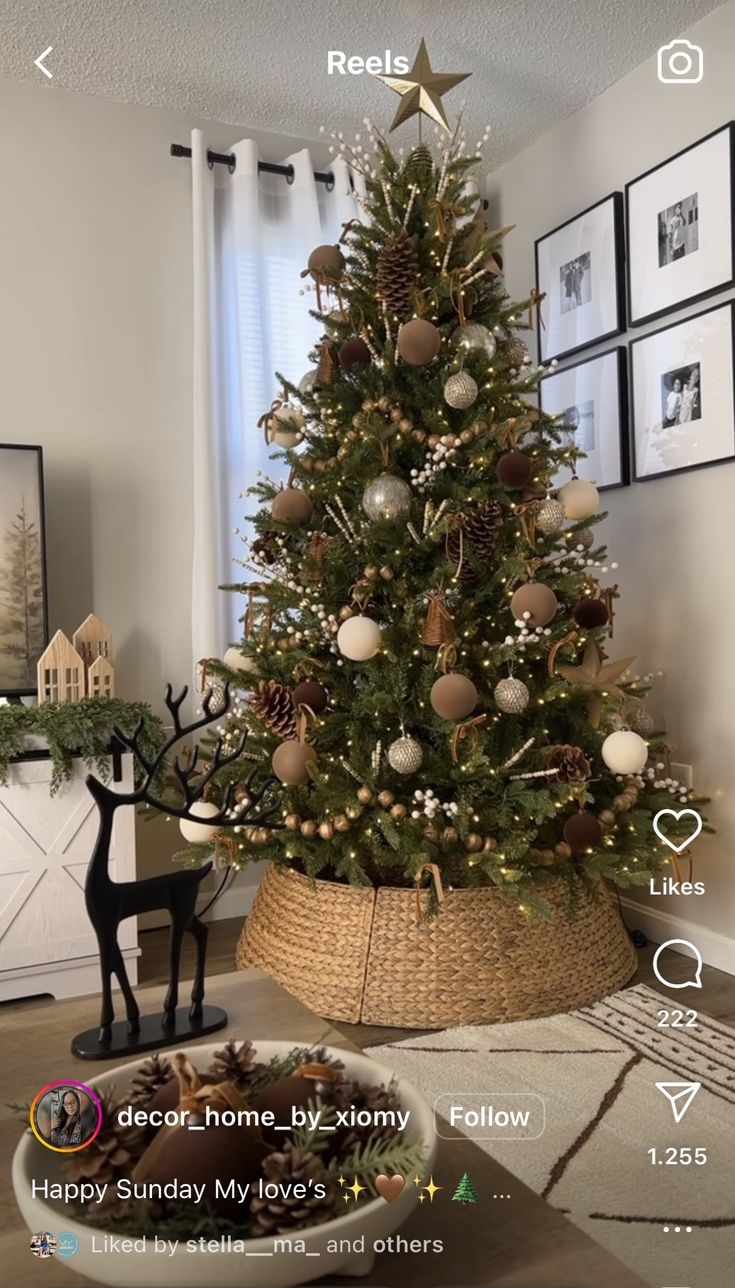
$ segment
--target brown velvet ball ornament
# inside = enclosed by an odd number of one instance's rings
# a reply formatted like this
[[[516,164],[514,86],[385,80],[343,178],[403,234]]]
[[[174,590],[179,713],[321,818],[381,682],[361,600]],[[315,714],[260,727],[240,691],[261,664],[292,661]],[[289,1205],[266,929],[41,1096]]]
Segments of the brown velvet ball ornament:
[[[308,494],[299,488],[287,488],[278,492],[272,503],[272,517],[279,522],[297,524],[307,524],[311,518],[313,513],[313,504]]]
[[[261,1115],[266,1111],[273,1113],[275,1121],[272,1127],[261,1123],[261,1131],[266,1141],[274,1145],[281,1145],[285,1133],[277,1131],[276,1127],[291,1127],[293,1108],[305,1109],[310,1101],[315,1101],[320,1093],[316,1091],[313,1079],[295,1074],[270,1084],[253,1099],[250,1106]]]
[[[533,627],[543,627],[553,620],[558,607],[558,601],[552,589],[541,582],[530,582],[518,588],[512,596],[510,607],[514,620],[524,620],[524,614],[529,612],[528,624]]]
[[[309,254],[308,269],[314,279],[325,278],[338,281],[345,267],[345,259],[338,245],[325,244],[317,247]]]
[[[425,319],[415,318],[400,327],[397,338],[397,347],[400,357],[410,365],[422,366],[428,364],[437,356],[441,343],[441,337],[439,332],[433,324]]]
[[[356,368],[369,365],[371,361],[371,353],[365,341],[358,336],[343,343],[339,350],[338,356],[340,365],[345,371],[349,372]]]
[[[298,684],[292,691],[293,705],[297,708],[302,705],[309,707],[316,715],[320,714],[326,707],[328,700],[328,693],[321,684],[314,680],[305,680]]]
[[[477,689],[472,681],[464,675],[452,673],[442,676],[433,683],[430,695],[431,704],[436,714],[445,719],[460,720],[470,715],[477,703],[478,697]]]
[[[308,780],[308,764],[317,760],[315,748],[307,743],[303,743],[296,740],[289,740],[280,744],[273,753],[271,764],[275,775],[284,785],[304,785]]]
[[[158,1088],[145,1106],[146,1111],[155,1110],[164,1114],[168,1111],[177,1109],[180,1101],[180,1084],[178,1076],[174,1075]],[[152,1126],[149,1122],[144,1129],[145,1140],[151,1140],[161,1126]],[[199,1074],[201,1085],[214,1083],[216,1079],[211,1076]]]
[[[161,1144],[161,1148],[151,1160],[145,1179],[164,1184],[175,1180],[188,1183],[205,1183],[207,1201],[218,1215],[233,1220],[241,1220],[244,1212],[237,1195],[225,1197],[216,1194],[215,1181],[220,1178],[232,1179],[244,1186],[255,1181],[260,1174],[263,1159],[271,1152],[260,1132],[244,1126],[220,1126],[210,1125],[203,1132],[191,1131],[185,1126],[175,1128]]]
[[[571,816],[566,820],[563,831],[564,839],[574,853],[579,854],[589,849],[594,849],[599,843],[603,833],[603,829],[598,819],[586,811],[582,811]]]
[[[608,621],[608,612],[604,599],[596,599],[588,596],[581,599],[576,603],[572,611],[573,620],[581,627],[588,629],[598,628],[605,625]]]
[[[533,463],[530,458],[523,453],[514,449],[501,456],[496,467],[496,474],[499,481],[505,487],[515,489],[523,487],[530,479],[533,468]]]

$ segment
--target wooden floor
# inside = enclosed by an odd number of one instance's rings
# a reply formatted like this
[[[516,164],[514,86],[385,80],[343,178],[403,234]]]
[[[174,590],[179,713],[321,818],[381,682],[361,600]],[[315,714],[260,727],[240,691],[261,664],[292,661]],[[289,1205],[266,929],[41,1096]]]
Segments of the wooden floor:
[[[725,1024],[735,1027],[735,981],[730,975],[705,965],[702,971],[702,990],[698,993],[691,992],[686,995],[686,1005],[691,1006]],[[207,974],[212,975],[231,972],[234,968],[235,948],[242,924],[239,918],[210,923]],[[145,985],[165,984],[168,976],[167,953],[168,936],[166,929],[145,931],[140,935],[141,957],[139,963],[139,981]],[[357,1024],[353,1025],[340,1022],[339,1027],[351,1041],[361,1048],[399,1040],[422,1031]],[[676,990],[666,990],[655,977],[651,966],[656,944],[639,950],[639,969],[630,984],[646,984],[661,993],[668,994],[678,1007],[682,1005],[682,993]],[[683,980],[691,974],[691,961],[683,956],[668,954],[667,967],[673,980]],[[193,976],[194,960],[193,945],[187,935],[184,945],[181,979],[189,979]]]

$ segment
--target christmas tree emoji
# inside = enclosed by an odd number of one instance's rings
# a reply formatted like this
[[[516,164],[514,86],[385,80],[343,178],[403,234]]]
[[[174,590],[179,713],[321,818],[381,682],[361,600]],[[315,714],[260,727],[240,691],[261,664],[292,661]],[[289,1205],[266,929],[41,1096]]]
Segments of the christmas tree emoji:
[[[463,1204],[473,1204],[478,1201],[478,1197],[472,1181],[468,1173],[466,1171],[460,1180],[452,1197],[452,1201],[457,1201]]]

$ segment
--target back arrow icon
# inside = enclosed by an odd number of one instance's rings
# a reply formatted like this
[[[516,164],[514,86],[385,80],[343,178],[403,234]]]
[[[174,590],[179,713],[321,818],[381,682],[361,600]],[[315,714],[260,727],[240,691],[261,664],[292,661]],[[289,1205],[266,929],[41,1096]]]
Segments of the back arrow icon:
[[[43,60],[52,52],[53,47],[49,46],[34,62],[41,72],[50,79],[53,77],[53,73],[48,70],[43,64]]]

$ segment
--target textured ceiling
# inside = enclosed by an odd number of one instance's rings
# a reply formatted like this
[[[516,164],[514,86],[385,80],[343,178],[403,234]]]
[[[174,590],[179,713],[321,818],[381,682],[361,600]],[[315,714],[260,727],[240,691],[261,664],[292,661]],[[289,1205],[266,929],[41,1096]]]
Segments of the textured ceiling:
[[[490,122],[493,134],[484,154],[491,167],[512,156],[584,104],[718,5],[714,0],[440,0],[209,0],[0,0],[0,74],[65,89],[298,136],[314,137],[323,123],[330,129],[358,130],[364,114],[388,126],[398,98],[369,75],[326,75],[328,48],[366,57],[389,49],[412,60],[421,35],[425,35],[434,67],[442,71],[472,71],[472,77],[446,97],[448,109],[466,99],[471,144]],[[54,46],[48,61],[54,82],[45,80],[32,62],[49,44]],[[401,127],[396,137],[411,144],[416,136],[415,121]]]

